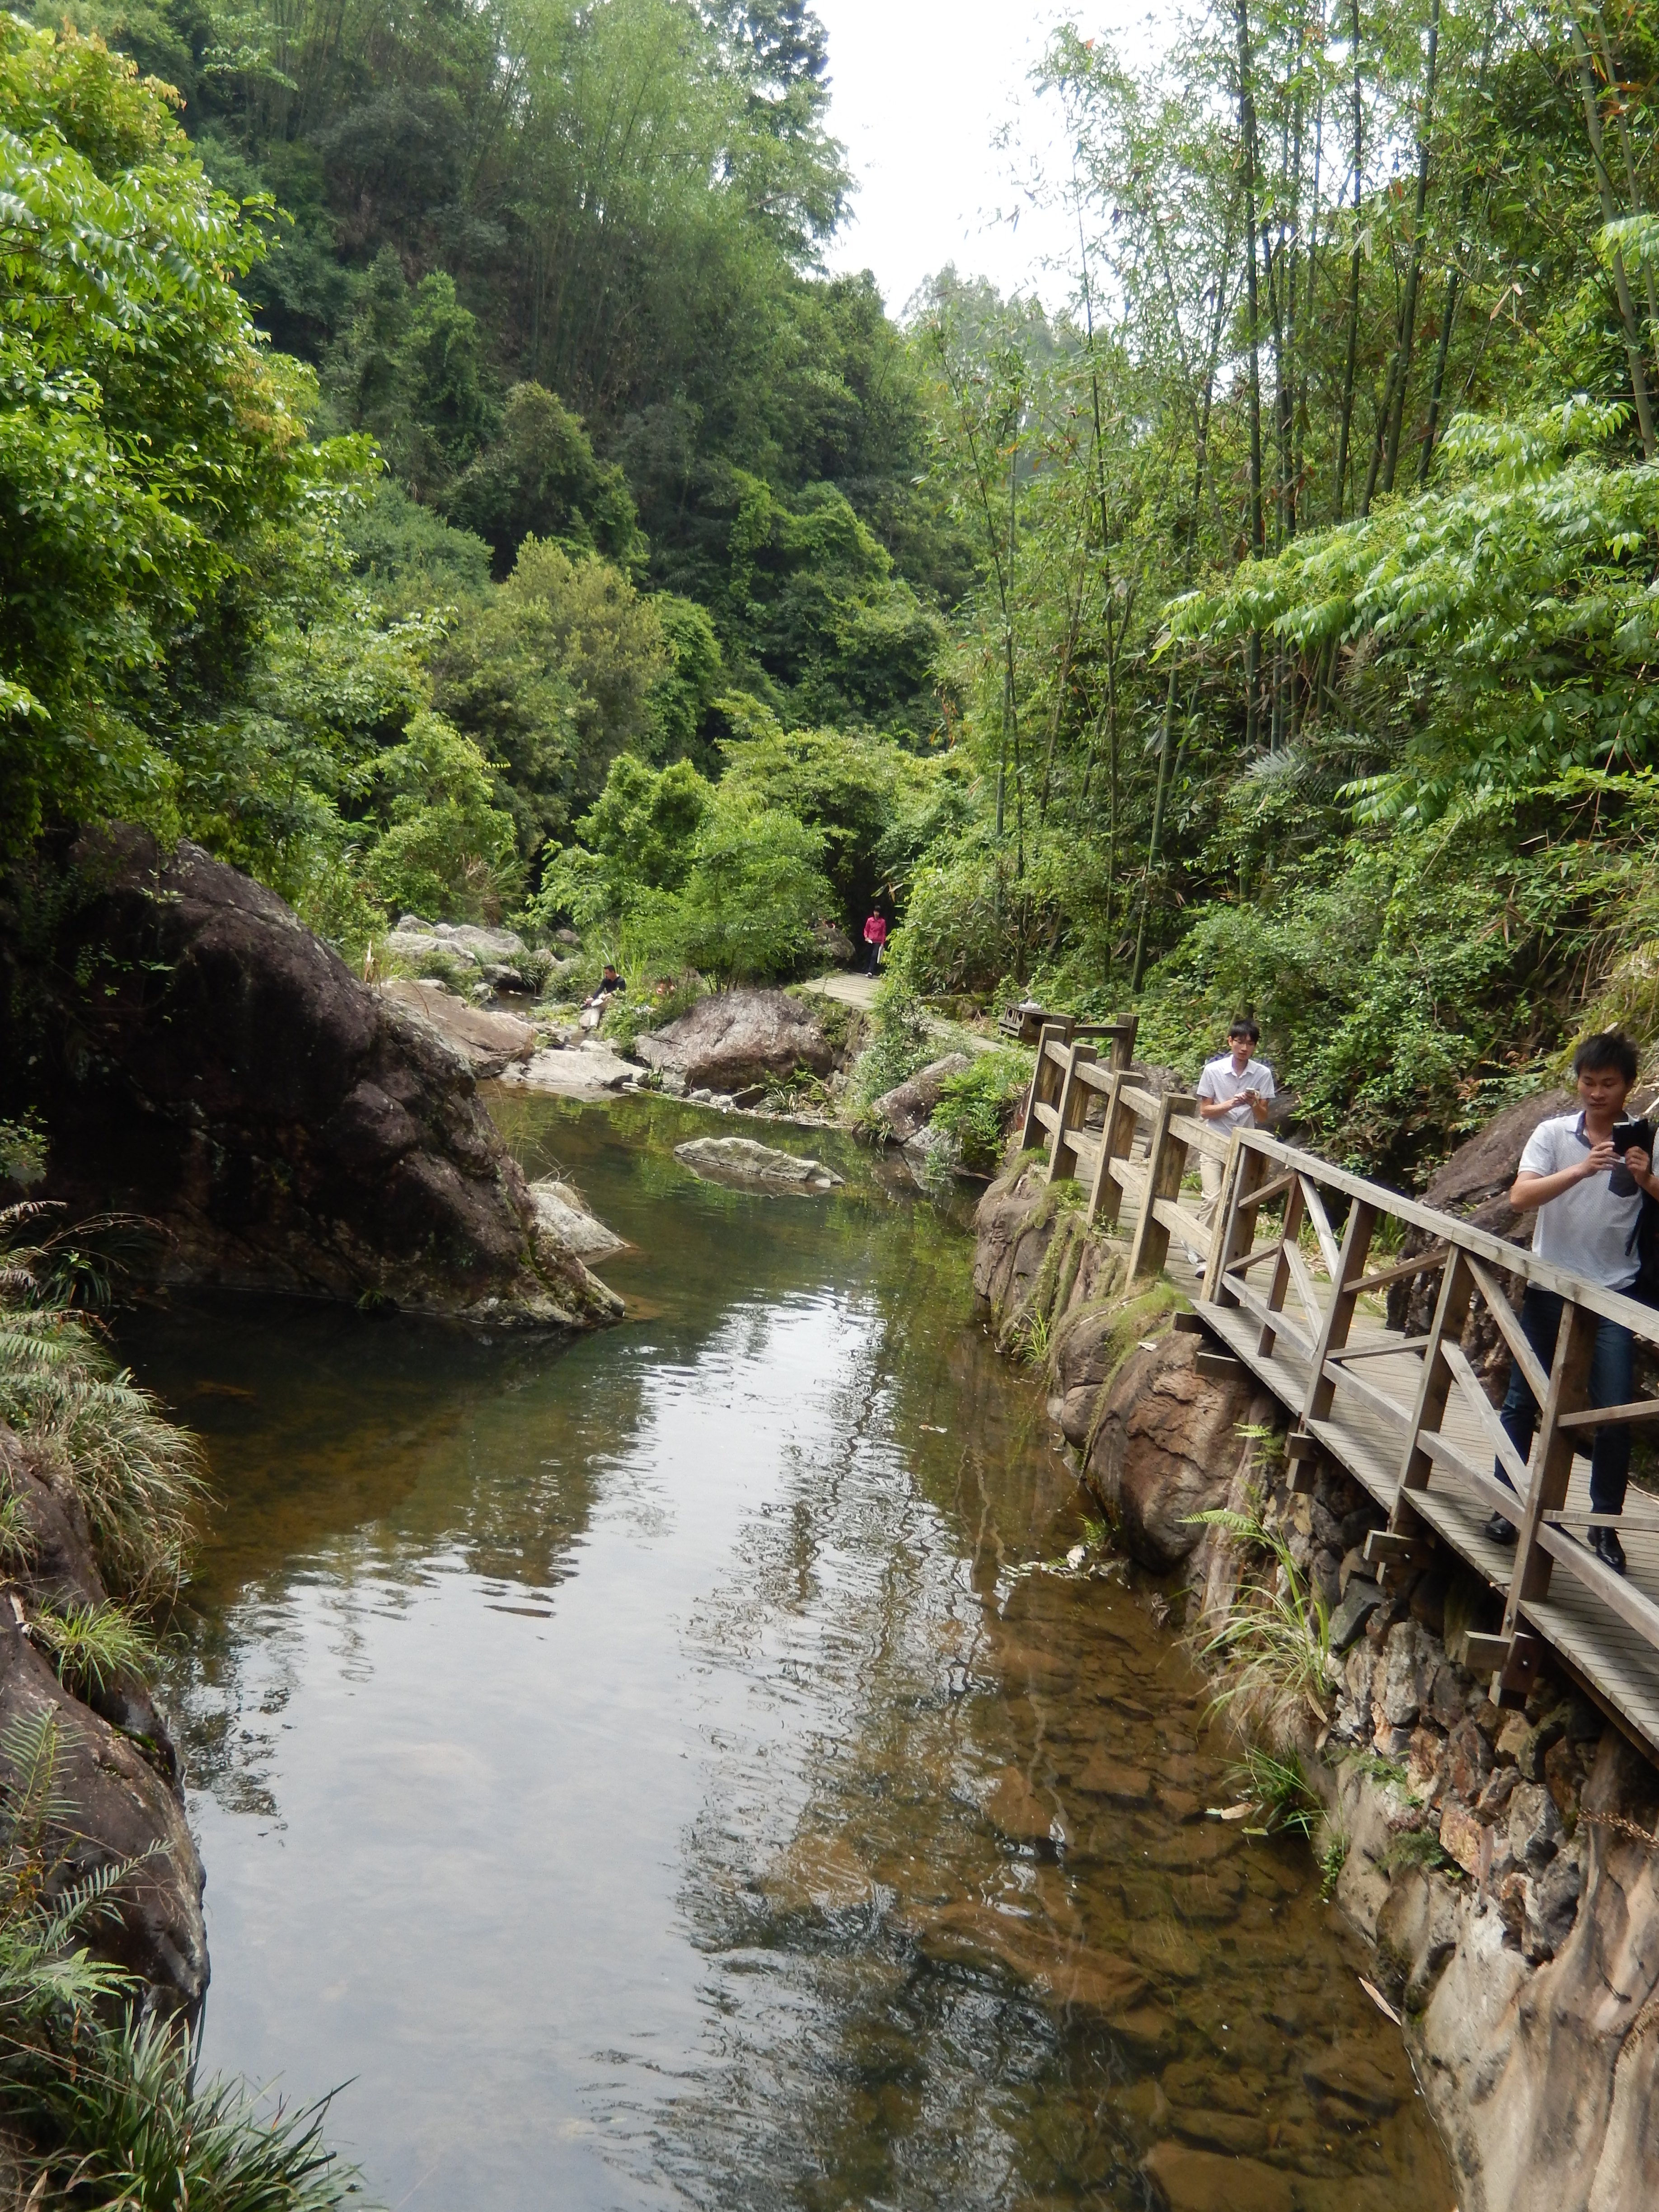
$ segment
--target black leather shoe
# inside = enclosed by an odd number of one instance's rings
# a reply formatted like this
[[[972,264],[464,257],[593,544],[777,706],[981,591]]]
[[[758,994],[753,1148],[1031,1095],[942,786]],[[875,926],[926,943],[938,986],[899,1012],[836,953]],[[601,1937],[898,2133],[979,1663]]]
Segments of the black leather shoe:
[[[1484,1534],[1488,1540],[1505,1547],[1513,1547],[1517,1540],[1517,1532],[1514,1524],[1503,1514],[1494,1510],[1485,1527]]]
[[[1608,1528],[1595,1528],[1589,1532],[1589,1547],[1602,1562],[1615,1573],[1623,1576],[1626,1573],[1626,1559],[1617,1532]]]

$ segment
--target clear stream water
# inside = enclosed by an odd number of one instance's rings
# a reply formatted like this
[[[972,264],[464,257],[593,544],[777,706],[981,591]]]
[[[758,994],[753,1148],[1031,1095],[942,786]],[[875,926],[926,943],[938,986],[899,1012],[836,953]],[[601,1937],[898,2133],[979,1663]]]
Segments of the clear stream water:
[[[671,1152],[708,1117],[663,1100],[589,1109],[517,1097],[495,1109],[532,1174],[561,1167],[635,1248],[605,1270],[630,1302],[623,1327],[564,1347],[269,1302],[179,1303],[135,1320],[125,1351],[206,1438],[223,1498],[179,1617],[168,1681],[205,1867],[212,1969],[205,2059],[305,2101],[337,2087],[330,2136],[362,2168],[369,2201],[422,2212],[630,2212],[641,2208],[1145,2206],[1146,2151],[1164,2140],[1281,2169],[1297,2212],[1449,2212],[1453,2187],[1395,2034],[1364,1996],[1305,1849],[1202,1820],[1224,1796],[1229,1753],[1179,1648],[1117,1581],[1042,1572],[1080,1534],[1078,1504],[1031,1385],[997,1360],[971,1312],[969,1237],[848,1149],[848,1188],[828,1198],[760,1198],[697,1182]],[[1243,2167],[1199,2177],[1243,2212],[1263,2177]]]

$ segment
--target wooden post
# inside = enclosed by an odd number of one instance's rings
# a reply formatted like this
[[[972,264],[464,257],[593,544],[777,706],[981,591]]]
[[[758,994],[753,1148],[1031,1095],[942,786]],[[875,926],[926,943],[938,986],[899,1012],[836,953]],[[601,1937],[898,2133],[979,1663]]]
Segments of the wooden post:
[[[1132,1064],[1134,1044],[1138,1030],[1138,1014],[1132,1013],[1118,1022],[1109,1060],[1109,1067],[1112,1072],[1127,1074]]]
[[[1516,1561],[1505,1605],[1503,1633],[1515,1638],[1519,1631],[1518,1608],[1522,1601],[1547,1595],[1553,1561],[1536,1540],[1543,1515],[1559,1511],[1565,1502],[1574,1453],[1576,1431],[1560,1425],[1562,1415],[1583,1410],[1589,1404],[1590,1369],[1600,1322],[1594,1313],[1569,1302],[1558,1335],[1548,1391],[1531,1460],[1532,1479],[1518,1531]]]
[[[1297,1239],[1305,1212],[1305,1200],[1302,1180],[1297,1176],[1286,1194],[1280,1246],[1267,1295],[1269,1310],[1278,1313],[1283,1307],[1291,1283],[1291,1267],[1285,1249]],[[1271,1356],[1279,1334],[1271,1323],[1264,1322],[1258,1342],[1258,1354],[1264,1358]]]
[[[1057,1042],[1066,1042],[1067,1024],[1062,1023],[1045,1024],[1038,1037],[1036,1063],[1028,1098],[1021,1139],[1021,1151],[1046,1146],[1046,1131],[1037,1111],[1038,1104],[1054,1105],[1059,1074],[1049,1057],[1048,1048],[1051,1038]]]
[[[1335,1385],[1326,1375],[1325,1369],[1330,1352],[1345,1346],[1357,1299],[1357,1291],[1350,1286],[1361,1280],[1379,1209],[1373,1204],[1357,1198],[1352,1201],[1339,1253],[1339,1260],[1330,1301],[1316,1346],[1313,1368],[1300,1425],[1305,1431],[1329,1416]]]
[[[1267,1164],[1264,1156],[1241,1144],[1239,1169],[1224,1186],[1218,1213],[1221,1234],[1218,1245],[1212,1245],[1211,1266],[1206,1274],[1205,1293],[1206,1299],[1220,1306],[1237,1306],[1241,1302],[1227,1281],[1227,1265],[1249,1250],[1255,1237],[1255,1211],[1242,1205],[1264,1179]]]
[[[1127,1079],[1125,1070],[1115,1070],[1111,1076],[1098,1153],[1088,1197],[1087,1218],[1091,1224],[1099,1218],[1109,1229],[1117,1224],[1123,1190],[1111,1171],[1111,1161],[1127,1158],[1133,1149],[1136,1127],[1134,1110],[1120,1098]]]
[[[1395,1534],[1410,1537],[1420,1528],[1420,1519],[1410,1501],[1411,1493],[1428,1488],[1434,1462],[1420,1443],[1422,1434],[1437,1432],[1442,1425],[1453,1379],[1449,1364],[1440,1354],[1443,1341],[1460,1342],[1474,1285],[1463,1254],[1455,1247],[1443,1269],[1436,1309],[1424,1353],[1418,1394],[1389,1526]]]
[[[1076,1079],[1079,1064],[1095,1062],[1098,1049],[1091,1043],[1074,1042],[1071,1046],[1058,1102],[1058,1125],[1053,1134],[1047,1181],[1049,1184],[1075,1178],[1079,1158],[1070,1135],[1083,1124],[1090,1095],[1088,1087]]]
[[[1145,1187],[1130,1252],[1127,1273],[1131,1284],[1144,1275],[1161,1273],[1167,1255],[1170,1231],[1156,1217],[1157,1200],[1177,1197],[1185,1170],[1188,1146],[1170,1131],[1171,1117],[1194,1110],[1197,1102],[1183,1095],[1170,1094],[1160,1100],[1149,1145]]]

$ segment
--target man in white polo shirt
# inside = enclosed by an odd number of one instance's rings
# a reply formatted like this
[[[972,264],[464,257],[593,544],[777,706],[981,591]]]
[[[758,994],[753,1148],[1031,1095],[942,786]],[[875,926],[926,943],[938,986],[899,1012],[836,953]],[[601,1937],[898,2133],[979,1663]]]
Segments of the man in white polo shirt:
[[[1532,1249],[1540,1256],[1602,1287],[1633,1293],[1642,1268],[1638,1242],[1644,1194],[1659,1200],[1659,1181],[1652,1172],[1653,1131],[1648,1123],[1624,1121],[1622,1110],[1638,1068],[1636,1046],[1614,1030],[1584,1039],[1574,1056],[1574,1073],[1582,1110],[1542,1121],[1527,1141],[1509,1200],[1521,1212],[1537,1210]],[[1627,1328],[1604,1317],[1599,1322],[1590,1373],[1590,1403],[1598,1408],[1633,1401],[1633,1340]],[[1591,1511],[1615,1516],[1622,1512],[1628,1475],[1631,1431],[1627,1424],[1609,1424],[1595,1431],[1590,1488]],[[1528,1285],[1519,1316],[1524,1334],[1547,1374],[1552,1369],[1564,1303],[1559,1296]],[[1500,1417],[1505,1431],[1523,1460],[1528,1455],[1539,1414],[1533,1394],[1516,1363]],[[1613,1528],[1592,1528],[1589,1547],[1616,1573],[1626,1570],[1623,1548]],[[1490,1540],[1513,1546],[1517,1532],[1504,1513],[1494,1511],[1486,1528]],[[1493,1473],[1505,1488],[1514,1488],[1499,1462]]]
[[[1226,1136],[1234,1127],[1265,1122],[1275,1090],[1269,1065],[1252,1055],[1261,1033],[1254,1018],[1239,1017],[1230,1026],[1228,1051],[1205,1064],[1196,1091],[1200,1116]],[[1223,1162],[1200,1152],[1199,1164],[1203,1196],[1198,1218],[1207,1225],[1212,1224],[1224,1177]]]

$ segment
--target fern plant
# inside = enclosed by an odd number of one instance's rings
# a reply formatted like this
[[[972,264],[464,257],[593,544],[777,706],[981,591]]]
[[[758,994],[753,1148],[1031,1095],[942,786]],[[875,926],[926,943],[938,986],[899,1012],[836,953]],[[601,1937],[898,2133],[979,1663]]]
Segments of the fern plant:
[[[3,1857],[0,1859],[0,2027],[9,2045],[30,2045],[52,2033],[72,2030],[99,2005],[128,1990],[131,1979],[122,1969],[94,1957],[82,1938],[90,1928],[116,1917],[118,1891],[139,1861],[114,1861],[82,1876],[70,1875],[67,1844],[75,1833],[74,1810],[58,1787],[59,1722],[47,1707],[13,1721],[0,1740],[0,1830],[3,1834]]]

